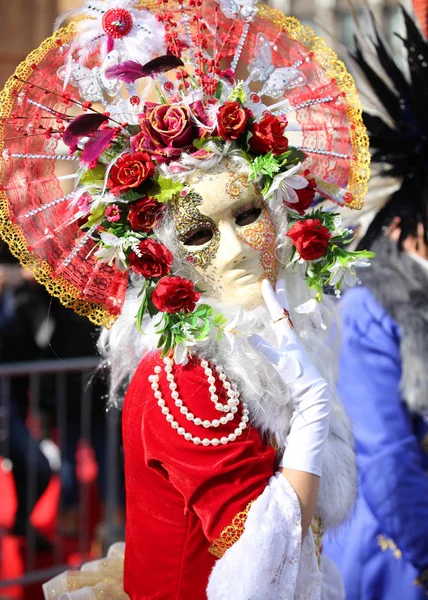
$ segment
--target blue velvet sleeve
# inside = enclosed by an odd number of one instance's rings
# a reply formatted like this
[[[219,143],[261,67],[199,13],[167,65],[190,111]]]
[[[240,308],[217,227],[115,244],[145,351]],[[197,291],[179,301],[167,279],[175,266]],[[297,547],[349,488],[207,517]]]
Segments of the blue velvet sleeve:
[[[422,570],[428,566],[428,480],[423,468],[421,455],[416,438],[413,433],[411,417],[400,395],[401,364],[400,357],[400,333],[398,327],[366,288],[351,290],[345,297],[341,307],[343,327],[340,366],[339,392],[354,426],[361,492],[378,522],[382,533],[393,539],[402,552],[404,560],[411,562],[417,569]]]

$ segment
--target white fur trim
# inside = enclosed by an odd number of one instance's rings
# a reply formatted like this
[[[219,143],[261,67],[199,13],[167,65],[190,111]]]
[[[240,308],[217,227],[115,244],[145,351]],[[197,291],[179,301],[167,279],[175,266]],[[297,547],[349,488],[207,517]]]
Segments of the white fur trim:
[[[239,540],[216,563],[210,577],[207,592],[208,600],[296,600],[321,600],[321,574],[318,568],[312,533],[308,533],[302,547],[301,540],[301,515],[299,503],[294,490],[282,474],[277,473],[270,481],[268,486],[254,503],[249,511],[244,531]]]

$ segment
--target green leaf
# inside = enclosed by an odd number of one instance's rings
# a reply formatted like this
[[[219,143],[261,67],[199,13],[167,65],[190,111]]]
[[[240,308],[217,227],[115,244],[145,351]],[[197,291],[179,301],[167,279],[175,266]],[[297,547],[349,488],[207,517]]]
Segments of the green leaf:
[[[164,356],[169,352],[173,343],[173,335],[169,330],[166,334],[166,336],[163,353],[161,354]]]
[[[136,190],[130,190],[120,198],[128,202],[133,202],[143,197],[144,195],[143,193],[135,191]]]
[[[129,125],[125,128],[132,137],[137,135],[141,131],[141,127],[138,125],[131,125],[127,124]]]
[[[227,323],[227,319],[220,313],[219,313],[215,315],[213,319],[213,324],[217,326],[222,326],[226,324]]]
[[[265,175],[263,180],[264,182],[264,186],[262,190],[262,196],[265,198],[272,184],[273,179],[270,177],[266,176]]]
[[[153,290],[154,292],[154,287],[149,287],[147,290],[147,309],[151,318],[160,312],[154,305],[152,300]]]
[[[215,97],[216,99],[220,100],[222,94],[223,88],[223,83],[222,81],[218,81],[217,90],[216,88]]]
[[[162,203],[168,202],[172,199],[174,195],[181,192],[184,187],[181,183],[177,182],[170,178],[166,178],[160,175],[157,181],[161,191],[155,196],[158,201]]]
[[[139,308],[137,312],[136,321],[137,330],[141,333],[142,333],[142,321],[147,308],[147,294],[146,289],[145,287],[142,296],[142,300]]]
[[[212,327],[211,323],[207,318],[203,323],[202,327],[199,330],[197,337],[196,336],[197,341],[200,341],[206,339],[210,332]]]
[[[158,341],[157,347],[160,348],[164,346],[166,340],[166,336],[165,334],[161,334]]]
[[[87,170],[85,174],[80,178],[80,183],[88,187],[94,185],[100,187],[104,185],[105,174],[106,170],[103,165],[98,165],[93,169]]]
[[[236,101],[240,102],[242,106],[243,105],[244,105],[247,99],[247,94],[244,89],[244,81],[239,81],[233,88],[231,92],[228,97],[227,101],[231,102]]]
[[[358,251],[350,252],[349,254],[354,257],[357,258],[368,258],[366,259],[374,258],[376,255],[377,254],[373,252],[368,250],[360,250],[362,251]]]
[[[83,228],[89,228],[98,223],[104,218],[105,209],[106,205],[102,204],[99,204],[90,214],[86,223]]]
[[[266,175],[272,178],[276,173],[280,171],[280,166],[276,158],[271,151],[267,154],[262,156],[258,156],[251,162],[250,166],[250,170],[249,179],[252,181],[256,181],[260,175]]]
[[[276,157],[278,162],[281,166],[290,165],[295,165],[304,160],[305,156],[304,152],[294,147],[289,147],[289,149],[284,153]]]
[[[202,317],[207,316],[209,311],[214,309],[212,309],[209,304],[200,304],[197,308],[192,314],[197,317]]]
[[[149,286],[149,281],[145,280],[143,285],[137,297],[141,297],[145,294],[148,284]]]
[[[210,138],[200,138],[202,139],[197,139],[193,140],[193,146],[198,150],[203,149],[209,139]]]

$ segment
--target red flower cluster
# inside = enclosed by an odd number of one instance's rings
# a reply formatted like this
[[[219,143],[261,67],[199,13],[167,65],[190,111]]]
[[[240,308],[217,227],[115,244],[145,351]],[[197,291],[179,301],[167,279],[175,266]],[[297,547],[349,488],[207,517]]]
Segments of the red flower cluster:
[[[160,243],[149,238],[141,241],[136,252],[131,252],[128,257],[128,261],[132,269],[137,273],[146,278],[159,278],[169,274],[171,266],[173,262],[173,257],[170,251]]]
[[[286,202],[284,204],[291,209],[295,210],[301,215],[303,215],[305,211],[312,203],[314,199],[316,191],[316,181],[312,178],[308,178],[308,185],[306,188],[295,190],[298,196],[298,202],[294,203],[290,203]]]
[[[322,225],[320,219],[312,219],[308,218],[297,222],[291,227],[287,234],[296,248],[300,255],[305,260],[315,260],[322,257],[326,253],[331,235],[329,229]]]
[[[190,312],[194,310],[197,302],[202,294],[195,291],[192,281],[176,276],[160,278],[157,286],[153,292],[152,301],[155,307],[160,311],[172,314],[180,312]]]
[[[114,165],[111,170],[108,182],[108,186],[110,190],[114,195],[118,196],[123,193],[125,193],[131,189],[138,188],[144,181],[153,176],[154,172],[154,164],[147,153],[138,152],[134,154],[128,153],[121,156]]]
[[[287,125],[287,121],[274,116],[268,112],[258,123],[254,123],[250,129],[252,136],[249,141],[250,150],[256,154],[264,154],[270,151],[275,155],[279,155],[287,151],[288,147],[288,139],[284,136],[284,132]]]
[[[150,234],[154,226],[159,220],[164,210],[164,206],[153,198],[147,196],[147,197],[142,198],[132,205],[128,214],[128,220],[133,230],[139,232]]]
[[[227,102],[219,109],[217,116],[217,123],[219,136],[226,140],[236,140],[244,133],[247,126],[248,121],[252,116],[252,112],[246,109],[237,101]]]

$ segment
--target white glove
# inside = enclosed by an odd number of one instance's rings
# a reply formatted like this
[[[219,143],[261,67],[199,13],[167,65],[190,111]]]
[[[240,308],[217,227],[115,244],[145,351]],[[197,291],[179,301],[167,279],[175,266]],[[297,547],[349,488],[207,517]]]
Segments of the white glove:
[[[279,466],[302,471],[321,477],[323,447],[328,436],[330,408],[328,383],[321,376],[304,349],[299,338],[293,330],[288,311],[289,307],[284,279],[279,279],[275,291],[267,280],[262,281],[262,291],[265,302],[272,318],[278,346],[276,349],[258,335],[252,335],[249,340],[251,345],[269,361],[270,361],[286,385],[295,409],[291,422],[286,448]]]

